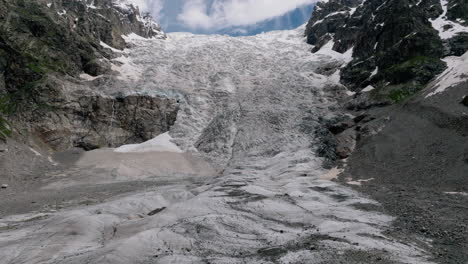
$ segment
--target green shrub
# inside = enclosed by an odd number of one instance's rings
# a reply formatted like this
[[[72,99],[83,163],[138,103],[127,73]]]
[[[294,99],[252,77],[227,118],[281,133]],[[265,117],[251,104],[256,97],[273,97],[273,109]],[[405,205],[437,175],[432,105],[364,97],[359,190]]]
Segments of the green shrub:
[[[11,126],[9,122],[7,121],[6,116],[10,111],[10,109],[8,97],[4,96],[0,98],[0,139],[4,140],[9,136],[11,135]]]

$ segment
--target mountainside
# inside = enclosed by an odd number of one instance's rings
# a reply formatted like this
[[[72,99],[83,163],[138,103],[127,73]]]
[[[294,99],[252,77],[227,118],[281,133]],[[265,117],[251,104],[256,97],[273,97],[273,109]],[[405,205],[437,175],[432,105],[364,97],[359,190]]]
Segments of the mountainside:
[[[466,99],[468,95],[468,32],[467,13],[462,11],[468,8],[467,1],[426,0],[418,1],[399,0],[393,1],[332,1],[318,3],[306,30],[307,42],[313,45],[313,53],[327,47],[342,53],[352,51],[352,60],[347,66],[340,69],[341,82],[351,91],[349,97],[343,100],[342,105],[353,117],[329,121],[331,134],[338,134],[329,147],[334,148],[333,142],[358,141],[350,147],[355,151],[349,157],[349,151],[342,156],[339,147],[337,155],[327,155],[328,159],[346,158],[346,168],[341,177],[344,182],[350,179],[361,181],[364,190],[386,205],[386,210],[400,217],[396,225],[406,232],[427,236],[434,241],[435,251],[442,263],[465,263],[467,256],[467,229],[466,194],[468,190],[468,120]],[[413,212],[422,216],[419,220],[410,219]],[[336,131],[337,126],[345,129]]]
[[[43,143],[50,145],[54,150],[63,150],[75,146],[87,146],[86,148],[129,142],[148,140],[158,133],[158,129],[150,128],[146,130],[144,121],[139,121],[142,113],[131,116],[122,117],[123,112],[133,113],[136,106],[150,105],[147,111],[160,116],[161,112],[172,111],[172,120],[167,120],[169,124],[174,122],[176,107],[174,103],[165,110],[163,106],[172,102],[159,98],[143,98],[143,100],[128,98],[122,98],[116,101],[96,90],[87,81],[103,74],[112,76],[121,63],[115,51],[126,49],[125,35],[136,34],[148,38],[165,38],[165,35],[149,15],[141,15],[135,6],[109,1],[15,1],[1,0],[0,11],[2,19],[0,26],[0,69],[2,73],[0,80],[0,87],[2,116],[9,119],[15,135],[28,137],[32,134]],[[109,142],[104,134],[115,133],[116,143]],[[114,110],[119,115],[120,120],[113,121]],[[162,124],[159,129],[166,132],[168,125]],[[113,128],[110,123],[116,123],[120,132]],[[137,103],[149,100],[154,101],[149,103]],[[161,109],[154,108],[161,102]],[[133,131],[141,129],[145,130],[141,132]]]
[[[466,14],[456,11],[466,9],[468,4],[455,1],[424,0],[420,1],[401,0],[395,1],[357,1],[332,1],[319,3],[312,17],[307,26],[306,34],[309,43],[315,46],[313,50],[319,50],[324,44],[333,45],[333,50],[343,53],[353,48],[353,61],[341,71],[342,82],[354,91],[359,91],[371,85],[376,88],[376,96],[382,101],[389,99],[394,102],[402,100],[420,90],[435,76],[441,73],[447,66],[440,58],[450,56],[462,56],[468,49],[468,25],[466,21]]]

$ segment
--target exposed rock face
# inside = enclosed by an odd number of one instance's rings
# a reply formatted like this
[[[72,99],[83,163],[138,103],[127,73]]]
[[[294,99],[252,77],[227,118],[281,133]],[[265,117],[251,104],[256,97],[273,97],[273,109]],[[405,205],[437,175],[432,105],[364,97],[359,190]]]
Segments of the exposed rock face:
[[[444,1],[432,0],[415,1],[409,0],[386,1],[382,0],[371,1],[351,0],[332,0],[326,3],[318,3],[313,15],[307,26],[306,34],[308,42],[315,46],[313,51],[318,50],[328,42],[333,40],[333,50],[342,53],[353,48],[353,61],[341,71],[342,82],[352,90],[359,91],[371,84],[376,88],[376,97],[384,101],[389,98],[393,102],[400,101],[422,89],[432,78],[444,70],[446,64],[439,59],[451,55],[462,55],[467,49],[467,37],[465,32],[447,39],[441,39],[437,30],[433,28],[431,20],[435,20],[444,13],[444,8],[448,9],[447,20],[459,24],[466,23],[464,19],[465,13],[458,11],[468,7],[468,3],[452,0],[444,7]]]
[[[350,145],[339,146],[352,138],[358,138],[356,158],[365,149],[374,153],[366,157],[370,167],[385,162],[384,159],[407,161],[407,155],[418,157],[435,155],[428,150],[432,148],[454,162],[464,156],[464,147],[459,145],[466,133],[465,121],[466,85],[458,84],[467,78],[464,70],[467,66],[466,60],[468,28],[466,26],[465,13],[459,11],[468,7],[466,1],[425,0],[421,1],[402,0],[390,1],[354,1],[332,0],[325,3],[318,3],[313,15],[307,26],[306,33],[308,42],[314,46],[314,50],[320,50],[328,41],[333,41],[333,50],[343,53],[353,48],[353,60],[345,67],[341,69],[341,80],[348,88],[358,92],[343,102],[344,107],[357,117],[353,120],[357,123],[345,126],[346,132],[341,127],[347,123],[342,120],[328,120],[328,130],[333,134],[337,135],[334,144],[338,157],[346,158],[354,146]],[[384,170],[367,167],[359,170],[359,175],[388,174],[387,180],[407,172],[408,177],[415,174],[414,170],[426,171],[429,167],[422,163],[402,172],[388,168]],[[466,172],[465,163],[461,161],[448,166],[437,165],[445,172],[455,170],[450,174],[456,178],[462,177],[455,172]],[[450,130],[461,137],[453,136],[447,139],[441,128]],[[425,151],[406,148],[410,142],[424,147]],[[455,157],[443,150],[453,149],[460,147]],[[445,68],[445,61],[449,62],[449,69],[434,80]],[[461,56],[456,59],[444,59],[448,56]],[[407,121],[414,115],[419,116],[412,121]],[[426,179],[427,173],[417,175]],[[354,136],[351,130],[358,131],[358,135]],[[432,134],[429,139],[422,134]],[[404,139],[411,138],[408,142]]]
[[[20,1],[1,0],[0,5],[0,16],[4,18],[0,24],[0,121],[6,117],[12,121],[14,128],[28,138],[29,134],[37,136],[55,150],[62,150],[76,146],[90,149],[102,146],[114,146],[126,143],[142,142],[168,130],[175,120],[177,113],[177,104],[172,100],[160,97],[138,96],[115,97],[92,91],[99,87],[76,79],[83,73],[92,76],[112,73],[112,60],[116,56],[108,46],[118,49],[124,49],[127,45],[122,35],[136,34],[146,38],[165,38],[166,36],[148,14],[141,15],[138,9],[131,5],[116,4],[111,0],[84,0],[66,1],[56,0]],[[4,134],[3,126],[1,121],[0,128]]]
[[[455,0],[395,0],[353,1],[331,0],[326,3],[318,3],[306,31],[308,42],[313,45],[313,52],[333,46],[332,50],[343,53],[353,48],[353,60],[345,67],[340,70],[341,80],[353,93],[343,101],[343,108],[353,115],[354,124],[343,119],[323,120],[327,130],[323,132],[322,145],[319,149],[328,161],[325,165],[331,167],[336,160],[346,158],[346,165],[340,177],[343,182],[357,182],[361,191],[365,191],[384,205],[386,210],[399,217],[394,224],[405,236],[413,234],[427,237],[433,241],[434,258],[441,263],[465,263],[467,259],[466,210],[466,199],[463,195],[468,192],[467,106],[468,38],[467,15],[468,2]]]
[[[46,112],[40,116],[33,116],[32,129],[34,134],[40,138],[55,150],[59,151],[77,147],[90,150],[102,147],[115,147],[123,144],[147,141],[169,130],[176,120],[178,108],[175,100],[162,97],[156,97],[133,95],[122,97],[105,97],[96,95],[79,96],[56,109]]]

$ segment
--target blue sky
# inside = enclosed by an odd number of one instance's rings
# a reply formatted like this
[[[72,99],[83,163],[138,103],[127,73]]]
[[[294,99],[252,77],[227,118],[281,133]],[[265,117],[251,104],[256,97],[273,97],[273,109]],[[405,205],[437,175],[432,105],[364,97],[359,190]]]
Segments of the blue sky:
[[[146,0],[146,9],[149,9],[158,20],[166,32],[173,32],[182,31],[208,34],[217,33],[235,35],[250,35],[273,30],[296,28],[304,23],[310,18],[315,0]]]

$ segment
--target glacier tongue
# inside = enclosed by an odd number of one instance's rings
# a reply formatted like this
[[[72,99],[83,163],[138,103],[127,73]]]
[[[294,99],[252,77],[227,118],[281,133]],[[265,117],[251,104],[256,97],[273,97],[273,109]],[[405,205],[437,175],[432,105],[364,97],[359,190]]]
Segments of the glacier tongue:
[[[169,133],[182,152],[172,153],[172,161],[163,161],[161,153],[119,153],[103,150],[87,153],[77,164],[75,169],[94,172],[88,177],[64,174],[60,181],[47,187],[52,190],[96,183],[107,184],[114,179],[129,182],[145,179],[157,184],[131,194],[115,196],[95,205],[70,208],[55,212],[7,217],[0,220],[0,226],[13,226],[17,228],[0,233],[0,263],[331,263],[345,261],[356,252],[364,252],[389,259],[397,263],[426,263],[425,252],[414,245],[399,242],[384,235],[393,218],[377,212],[357,210],[355,204],[377,204],[348,188],[327,180],[319,158],[315,156],[316,139],[314,133],[319,117],[333,115],[331,108],[337,95],[344,92],[332,74],[347,61],[341,56],[311,54],[303,39],[301,30],[271,32],[251,37],[204,36],[181,33],[169,34],[167,40],[133,39],[133,48],[126,50],[130,63],[142,71],[138,78],[116,78],[101,88],[109,93],[146,93],[178,98],[181,108],[175,125]],[[194,168],[199,158],[207,159],[213,168]],[[180,161],[185,167],[172,166],[163,170],[164,162]],[[106,157],[106,167],[99,163]]]

